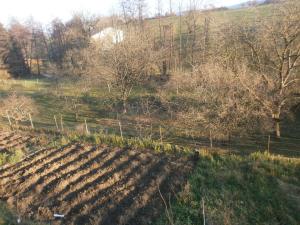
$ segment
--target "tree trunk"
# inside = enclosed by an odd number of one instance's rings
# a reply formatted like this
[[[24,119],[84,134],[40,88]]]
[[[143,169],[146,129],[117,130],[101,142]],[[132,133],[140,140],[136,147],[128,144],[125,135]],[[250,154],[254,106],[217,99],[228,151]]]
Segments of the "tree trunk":
[[[279,138],[281,137],[280,127],[280,123],[279,119],[275,119],[275,127],[276,137]]]
[[[162,77],[165,78],[167,74],[167,63],[164,59],[162,67]]]
[[[127,104],[126,99],[123,99],[123,114],[126,114],[127,112]]]
[[[275,134],[277,138],[280,138],[281,137],[280,126],[280,112],[278,109],[278,112],[274,113],[272,117],[273,117],[275,129]]]
[[[37,60],[37,66],[38,72],[38,76],[40,76],[40,61],[38,57]]]

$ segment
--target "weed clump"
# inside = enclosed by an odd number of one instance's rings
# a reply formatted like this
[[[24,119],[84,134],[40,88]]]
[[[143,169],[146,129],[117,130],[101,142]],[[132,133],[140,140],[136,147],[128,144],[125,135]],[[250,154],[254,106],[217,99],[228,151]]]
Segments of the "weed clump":
[[[25,157],[25,152],[20,149],[12,149],[9,154],[7,153],[0,153],[0,166],[1,166],[8,163],[14,163],[18,162],[23,158]]]

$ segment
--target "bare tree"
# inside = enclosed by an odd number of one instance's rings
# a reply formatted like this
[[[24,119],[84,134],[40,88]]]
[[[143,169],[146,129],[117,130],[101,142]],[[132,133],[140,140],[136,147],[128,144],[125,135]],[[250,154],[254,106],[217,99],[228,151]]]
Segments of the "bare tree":
[[[198,5],[198,1],[196,0],[191,0],[189,4],[189,9],[188,14],[185,19],[185,21],[188,31],[187,41],[187,45],[189,48],[189,56],[188,63],[192,66],[196,65],[195,60],[195,54],[197,42],[197,31],[199,27],[198,22],[199,17],[197,16],[198,12],[197,13]]]
[[[24,46],[26,46],[27,34],[25,31],[23,26],[16,22],[6,31],[1,25],[0,32],[1,39],[0,43],[1,59],[0,59],[7,69],[10,74],[16,76],[20,76],[29,74],[28,67],[26,60],[25,50]]]
[[[133,89],[137,85],[139,85],[148,80],[150,75],[154,72],[156,68],[156,64],[159,59],[155,53],[153,44],[152,39],[150,35],[143,32],[138,32],[134,29],[127,31],[126,35],[127,35],[124,41],[113,46],[112,48],[105,52],[103,57],[106,63],[108,69],[113,78],[114,83],[120,95],[119,95],[123,103],[123,112],[126,113],[127,111],[127,102],[130,95]]]
[[[162,4],[160,0],[157,0],[157,14],[159,22],[159,32],[160,42],[162,42],[162,27],[161,23],[162,11]]]
[[[136,0],[136,2],[138,13],[138,18],[141,29],[145,28],[144,27],[144,19],[146,15],[146,6],[147,8],[146,1],[144,0]]]
[[[30,70],[28,71],[30,72],[32,48],[32,40],[31,33],[30,29],[26,26],[15,20],[14,19],[10,25],[9,31],[12,41],[14,44],[15,49],[18,48],[21,50],[21,54],[26,65],[26,70]],[[25,67],[23,70],[25,71]]]
[[[7,61],[7,57],[9,53],[10,42],[9,41],[9,35],[7,31],[7,29],[6,31],[1,23],[0,26],[0,66],[3,66]]]
[[[9,78],[10,75],[8,73],[8,64],[7,66],[8,61],[8,57],[10,50],[10,40],[9,35],[7,31],[2,25],[0,22],[0,77],[3,78]]]
[[[0,110],[3,117],[9,117],[9,118],[14,120],[17,126],[20,122],[25,121],[29,121],[30,117],[38,112],[35,104],[33,100],[32,99],[25,96],[19,95],[15,93],[11,93],[8,97],[3,100],[2,100],[1,104],[2,106]]]
[[[74,68],[74,71],[77,70],[76,74],[80,74],[85,71],[83,67],[86,67],[88,58],[87,57],[89,50],[93,50],[90,48],[91,38],[91,32],[95,29],[96,23],[94,18],[89,18],[82,14],[75,14],[70,21],[65,24],[58,20],[53,20],[50,32],[49,44],[50,60],[57,66],[59,73],[70,73]]]
[[[56,19],[52,21],[51,26],[48,32],[49,32],[49,55],[50,61],[54,63],[58,68],[62,69],[63,67],[63,60],[66,50],[67,52],[66,33],[66,29],[65,24],[61,21],[57,19]]]
[[[120,5],[122,10],[123,18],[124,19],[126,24],[128,25],[129,23],[134,21],[137,16],[136,4],[135,4],[134,0],[120,0]]]
[[[239,36],[244,49],[244,53],[252,73],[252,77],[244,77],[241,83],[251,94],[254,100],[259,102],[273,120],[275,125],[276,136],[280,138],[280,122],[284,113],[288,112],[293,105],[299,100],[297,85],[300,81],[300,75],[299,71],[300,63],[300,4],[293,2],[286,2],[276,8],[273,13],[271,20],[265,20],[262,22],[242,25],[239,30]]]
[[[193,73],[181,73],[177,76],[173,76],[168,84],[166,91],[176,93],[177,97],[175,101],[171,101],[171,106],[179,121],[191,128],[197,129],[202,127],[199,133],[208,137],[211,131],[218,138],[225,138],[232,134],[246,134],[267,129],[268,125],[265,123],[266,113],[258,107],[258,103],[253,102],[251,97],[245,89],[241,85],[234,72],[223,67],[215,62],[208,62],[200,66],[194,67]]]
[[[180,70],[182,70],[182,66],[183,50],[183,34],[182,29],[183,31],[182,26],[182,0],[180,0],[179,3],[179,62]]]
[[[48,45],[44,31],[42,25],[35,21],[32,18],[27,21],[26,27],[30,32],[31,37],[30,38],[30,47],[27,54],[27,59],[26,59],[30,73],[34,73],[40,75],[41,73],[41,69],[43,62],[44,59],[48,59],[49,50]]]
[[[146,13],[146,9],[147,5],[145,0],[120,0],[121,12],[122,10],[123,17],[127,26],[131,23],[131,25],[136,24],[138,23],[141,29],[144,27],[144,20]]]

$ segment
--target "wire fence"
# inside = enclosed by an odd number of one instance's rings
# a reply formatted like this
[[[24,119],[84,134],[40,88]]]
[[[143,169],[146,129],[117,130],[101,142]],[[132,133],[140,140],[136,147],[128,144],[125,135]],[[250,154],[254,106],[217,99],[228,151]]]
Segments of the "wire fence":
[[[44,129],[56,131],[69,131],[81,133],[100,133],[122,135],[129,138],[131,137],[146,138],[176,145],[199,149],[200,148],[218,148],[231,151],[242,154],[247,154],[258,151],[268,151],[272,153],[295,157],[300,157],[300,137],[294,136],[283,136],[277,139],[274,135],[260,134],[244,136],[233,135],[228,138],[219,139],[215,138],[213,134],[209,137],[204,135],[200,128],[196,130],[186,127],[172,126],[158,123],[152,124],[134,122],[124,119],[97,119],[96,121],[92,119],[86,118],[76,122],[67,119],[62,116],[56,115],[53,119],[52,123],[37,121],[33,121],[34,129]],[[29,127],[33,125],[29,122],[25,122],[21,124]],[[8,121],[2,118],[2,123],[8,124]],[[300,132],[300,128],[296,128],[299,130],[298,135]]]
[[[114,119],[110,118],[95,118],[96,116],[90,117],[87,115],[97,115],[96,111],[92,113],[82,112],[86,113],[76,120],[73,115],[68,114],[62,115],[53,115],[50,113],[42,115],[37,118],[33,117],[33,124],[36,129],[47,129],[57,131],[65,130],[66,131],[75,131],[81,133],[86,132],[86,127],[92,133],[102,132],[108,134],[122,134],[127,137],[149,138],[167,143],[194,148],[209,147],[220,148],[241,153],[250,153],[256,151],[264,151],[268,150],[273,153],[300,157],[300,125],[299,121],[292,126],[288,126],[289,134],[284,133],[280,140],[273,135],[264,134],[260,134],[244,136],[232,135],[228,138],[218,139],[212,133],[211,137],[202,134],[209,133],[201,128],[197,130],[190,127],[186,127],[167,124],[157,121],[152,124],[148,122],[136,122],[139,120],[130,120],[125,117],[118,117]],[[34,85],[40,88],[40,81],[37,79],[30,82],[19,80],[2,80],[4,85],[11,84],[21,85],[26,87]],[[1,117],[0,123],[10,125],[6,117]],[[30,120],[21,124],[30,127],[31,125]]]

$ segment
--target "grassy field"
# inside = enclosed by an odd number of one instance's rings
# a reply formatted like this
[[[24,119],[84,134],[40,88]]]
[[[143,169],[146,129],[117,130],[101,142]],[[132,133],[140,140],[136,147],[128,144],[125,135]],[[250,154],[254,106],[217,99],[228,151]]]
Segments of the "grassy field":
[[[170,201],[166,200],[166,216],[160,220],[157,224],[161,225],[166,224],[175,225],[202,225],[205,217],[206,224],[221,224],[228,225],[239,224],[244,225],[253,224],[277,225],[284,224],[295,225],[299,224],[300,218],[300,163],[299,159],[290,159],[282,157],[259,153],[254,153],[249,156],[243,157],[234,155],[204,154],[201,156],[196,169],[182,192],[177,196],[176,201]]]
[[[217,28],[228,22],[233,23],[244,21],[249,21],[256,20],[260,16],[265,18],[269,18],[273,10],[276,6],[276,4],[268,4],[266,5],[260,5],[256,7],[245,8],[237,9],[221,10],[200,12],[195,13],[195,16],[197,24],[197,31],[200,32],[204,24],[206,18],[210,18],[210,30],[212,31]],[[183,13],[182,17],[178,16],[162,17],[161,19],[155,18],[157,19],[151,19],[147,21],[146,25],[150,28],[159,36],[160,31],[159,24],[162,26],[171,25],[173,26],[173,31],[175,35],[175,39],[179,41],[180,29],[181,26],[181,31],[183,35],[188,35],[188,26],[187,22],[189,19],[189,15]]]

